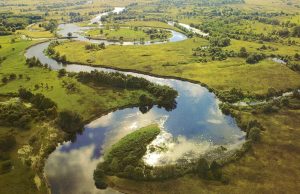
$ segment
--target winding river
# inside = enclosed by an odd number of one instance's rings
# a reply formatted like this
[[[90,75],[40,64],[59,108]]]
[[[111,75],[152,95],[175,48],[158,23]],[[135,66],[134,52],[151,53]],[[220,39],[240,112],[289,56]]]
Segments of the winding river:
[[[155,106],[148,112],[143,115],[138,108],[127,108],[110,113],[95,120],[86,125],[83,133],[77,137],[75,142],[66,142],[58,147],[49,157],[46,162],[45,169],[45,173],[50,184],[52,193],[56,194],[61,193],[67,194],[86,193],[119,193],[110,188],[104,191],[95,189],[93,178],[93,171],[106,150],[113,144],[126,135],[144,126],[154,123],[158,123],[163,130],[159,136],[154,140],[153,144],[166,147],[168,150],[162,153],[158,152],[147,153],[144,157],[144,161],[150,165],[162,165],[168,163],[173,163],[183,158],[187,160],[193,159],[196,156],[207,154],[221,145],[230,150],[240,147],[245,139],[245,133],[240,130],[232,117],[223,115],[219,108],[219,102],[215,95],[200,85],[181,80],[160,78],[152,76],[129,72],[121,72],[144,78],[158,84],[168,85],[178,91],[179,95],[176,100],[177,104],[177,108],[169,112]],[[27,50],[26,57],[36,57],[44,64],[48,64],[51,68],[55,70],[63,68],[70,72],[89,71],[96,69],[100,71],[117,71],[112,69],[92,67],[75,64],[64,66],[46,56],[43,52],[48,46],[50,42],[46,42],[34,46]],[[61,27],[60,32],[66,32],[69,30],[68,26],[74,24],[66,24]],[[179,33],[182,39],[187,38]],[[169,41],[179,41],[176,38]],[[75,30],[72,32],[76,33],[79,32]],[[92,41],[90,40],[84,39],[84,41]]]

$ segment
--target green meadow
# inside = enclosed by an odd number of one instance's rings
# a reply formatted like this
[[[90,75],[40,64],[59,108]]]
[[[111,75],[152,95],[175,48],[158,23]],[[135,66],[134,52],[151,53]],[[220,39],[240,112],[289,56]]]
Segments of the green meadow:
[[[284,65],[276,63],[268,59],[263,60],[257,64],[246,64],[243,58],[229,58],[223,61],[212,61],[205,63],[197,62],[197,58],[192,55],[192,49],[201,46],[206,46],[207,42],[205,39],[195,38],[179,42],[159,45],[141,46],[108,46],[106,49],[98,51],[87,51],[84,46],[88,43],[72,41],[65,43],[56,47],[56,51],[66,56],[68,61],[73,63],[76,62],[97,66],[98,65],[127,70],[137,70],[145,73],[149,73],[164,76],[173,76],[200,82],[208,85],[216,90],[226,91],[232,88],[239,88],[246,92],[253,94],[266,94],[269,88],[274,88],[279,91],[282,90],[284,91],[292,88],[296,88],[300,86],[300,78],[299,73],[293,71]],[[245,43],[232,40],[233,44],[224,49],[233,50],[239,50],[241,45],[245,46],[247,45],[238,43]],[[255,51],[259,44],[254,43],[250,43],[247,49]],[[295,46],[293,51],[289,53],[295,52],[298,48]],[[77,55],[80,51],[81,55]]]

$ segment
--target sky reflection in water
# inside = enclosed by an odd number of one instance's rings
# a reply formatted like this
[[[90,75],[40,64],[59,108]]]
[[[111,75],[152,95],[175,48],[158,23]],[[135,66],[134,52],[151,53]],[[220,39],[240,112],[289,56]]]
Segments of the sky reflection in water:
[[[106,150],[124,136],[148,124],[157,123],[163,127],[163,131],[154,143],[166,143],[168,150],[165,154],[152,153],[145,157],[146,162],[153,165],[166,162],[173,162],[187,153],[202,154],[206,152],[216,145],[230,145],[244,140],[244,134],[236,125],[235,121],[231,117],[223,115],[219,109],[217,101],[213,93],[209,93],[207,89],[199,85],[172,79],[168,80],[150,77],[151,81],[162,84],[166,84],[175,88],[179,93],[177,100],[177,108],[171,112],[155,107],[145,114],[141,113],[138,108],[128,108],[114,112],[95,120],[86,126],[83,134],[79,135],[74,143],[67,143],[59,147],[55,152],[51,154],[46,164],[45,171],[53,189],[53,193],[81,193],[86,192],[88,193],[115,192],[110,190],[100,191],[95,189],[92,174],[98,162],[101,161],[101,157]]]
[[[155,106],[150,111],[145,114],[141,113],[138,108],[127,108],[123,110],[119,110],[95,120],[86,126],[83,134],[77,136],[76,142],[68,142],[58,147],[49,157],[46,162],[45,168],[45,172],[50,184],[53,193],[73,194],[82,193],[118,193],[110,189],[103,191],[97,190],[94,185],[93,176],[93,171],[106,150],[120,139],[133,131],[152,123],[158,123],[162,127],[163,131],[152,144],[161,145],[165,143],[168,151],[163,154],[159,153],[155,153],[147,154],[144,159],[148,163],[154,165],[161,164],[165,162],[173,162],[187,153],[202,154],[206,152],[216,145],[220,145],[231,146],[243,141],[245,134],[237,126],[233,118],[223,115],[219,109],[217,100],[214,94],[208,92],[208,90],[200,85],[173,79],[164,79],[133,73],[125,73],[144,78],[156,83],[168,85],[176,89],[179,93],[177,100],[177,108],[170,112],[168,112]],[[35,56],[44,64],[48,64],[53,69],[65,68],[69,71],[73,72],[97,70],[110,71],[114,70],[77,65],[76,64],[65,67],[55,61],[44,55],[44,51],[50,43],[42,43],[27,50],[26,56],[31,57]],[[176,41],[187,38],[177,34],[172,41]]]

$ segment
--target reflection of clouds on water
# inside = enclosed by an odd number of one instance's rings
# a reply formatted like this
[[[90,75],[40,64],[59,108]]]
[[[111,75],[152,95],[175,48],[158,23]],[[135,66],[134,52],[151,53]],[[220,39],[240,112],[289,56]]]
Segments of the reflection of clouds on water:
[[[123,137],[132,132],[142,127],[144,127],[150,124],[156,123],[160,124],[162,122],[161,120],[164,116],[154,111],[150,111],[146,114],[142,114],[138,109],[133,109],[133,111],[135,112],[122,115],[123,117],[120,118],[116,116],[115,118],[111,119],[109,124],[110,128],[105,135],[105,139],[102,146],[102,150],[106,151],[105,150],[110,147],[119,140]]]
[[[113,117],[113,113],[110,113],[97,119],[93,121],[87,125],[86,126],[86,127],[91,128],[107,127],[108,126],[111,124]]]
[[[72,194],[78,193],[101,194],[111,194],[120,193],[110,189],[106,190],[98,190],[94,185],[93,176],[93,172],[98,164],[99,160],[95,159],[92,157],[95,146],[91,145],[89,146],[79,148],[81,149],[76,149],[69,152],[61,152],[59,148],[52,154],[51,154],[46,163],[45,170],[47,177],[51,184],[52,193],[57,194],[55,193]]]
[[[175,140],[171,134],[163,130],[152,143],[148,147],[146,155],[143,158],[146,164],[155,166],[172,163],[176,163],[177,160],[181,159],[185,159],[189,160],[190,159],[195,158],[195,156],[199,156],[214,148],[212,142],[207,141],[203,140],[201,141],[197,140],[189,139],[183,136],[178,136]],[[150,148],[155,148],[155,151],[154,151]]]

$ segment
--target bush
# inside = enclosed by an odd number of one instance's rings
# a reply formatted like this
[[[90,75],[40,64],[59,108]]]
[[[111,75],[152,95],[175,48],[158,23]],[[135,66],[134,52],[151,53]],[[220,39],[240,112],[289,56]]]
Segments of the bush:
[[[257,142],[259,141],[261,137],[260,136],[261,130],[259,128],[255,127],[254,127],[250,129],[247,136],[248,136],[249,140],[250,138],[253,142]]]
[[[64,131],[68,133],[72,133],[81,131],[83,128],[83,122],[81,116],[74,112],[68,111],[63,111],[59,113],[57,123],[60,128]]]
[[[14,147],[16,144],[16,140],[14,136],[12,135],[4,135],[0,136],[0,151],[3,152],[9,151],[10,149],[14,148]]]
[[[66,71],[65,69],[60,69],[58,72],[58,76],[59,78],[65,76],[67,72]]]
[[[214,161],[213,161],[210,166],[210,168],[212,175],[215,180],[221,180],[222,176],[222,173],[221,166],[218,162]]]
[[[209,166],[207,160],[203,158],[202,158],[200,159],[199,159],[196,165],[196,171],[197,175],[201,178],[207,179],[208,178]]]
[[[106,189],[108,185],[105,182],[105,176],[104,172],[101,168],[97,166],[96,170],[94,172],[93,177],[95,182],[95,186],[99,189]]]
[[[264,54],[252,54],[248,56],[246,60],[246,63],[251,64],[255,64],[264,59],[265,58]]]
[[[1,173],[5,173],[11,170],[12,166],[12,162],[9,160],[2,162],[1,165]]]

